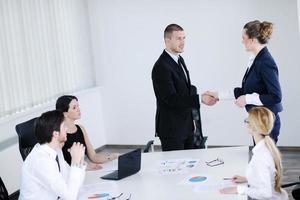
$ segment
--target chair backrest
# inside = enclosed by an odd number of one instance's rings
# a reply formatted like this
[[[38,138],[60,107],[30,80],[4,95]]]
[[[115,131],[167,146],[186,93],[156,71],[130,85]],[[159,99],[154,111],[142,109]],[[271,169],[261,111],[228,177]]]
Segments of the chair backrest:
[[[206,148],[206,142],[208,137],[207,136],[203,136],[202,127],[201,117],[200,113],[200,109],[192,108],[192,115],[195,125],[194,123],[196,129],[194,133],[194,148],[198,149],[202,149]],[[192,85],[191,88],[191,94],[197,94],[197,89],[196,87]]]
[[[292,195],[295,200],[300,200],[300,185],[296,186],[292,191]]]
[[[34,131],[34,126],[36,118],[34,118],[28,121],[18,124],[15,128],[18,135],[19,143],[19,147],[20,153],[24,162],[27,156],[31,151],[37,142],[37,140]]]
[[[3,182],[1,176],[0,179],[0,200],[8,200],[9,198],[7,190]]]
[[[147,153],[151,151],[154,152],[154,140],[149,140],[151,141],[148,141],[143,151],[145,153]]]

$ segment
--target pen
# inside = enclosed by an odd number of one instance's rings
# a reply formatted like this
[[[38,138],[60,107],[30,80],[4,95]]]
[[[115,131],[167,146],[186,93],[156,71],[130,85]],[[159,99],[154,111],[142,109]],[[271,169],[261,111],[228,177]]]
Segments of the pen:
[[[102,198],[103,197],[109,196],[109,194],[107,193],[102,193],[100,194],[94,194],[88,197],[88,199]]]
[[[233,180],[233,178],[223,178],[223,180]]]

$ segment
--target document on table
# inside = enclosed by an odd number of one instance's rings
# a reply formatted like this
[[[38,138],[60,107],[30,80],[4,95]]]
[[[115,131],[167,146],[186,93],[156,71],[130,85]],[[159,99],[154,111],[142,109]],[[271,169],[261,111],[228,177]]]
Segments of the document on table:
[[[208,176],[201,174],[192,174],[194,175],[190,175],[184,178],[179,184],[182,185],[197,185],[202,184],[202,185],[209,181],[210,178]]]
[[[99,199],[106,197],[106,198],[110,196],[114,196],[120,193],[120,191],[116,183],[114,182],[104,182],[106,183],[101,183],[85,185],[82,186],[79,192],[78,199],[83,200],[96,198]]]
[[[199,162],[199,159],[172,159],[170,160],[163,160],[158,163],[159,170],[159,174],[163,175],[174,174],[186,173],[187,172],[191,169],[195,168]]]
[[[219,179],[215,177],[209,177],[206,181],[198,182],[197,181],[194,188],[194,192],[198,193],[205,192],[210,192],[212,191],[219,192],[220,189],[227,187],[234,187],[238,185],[230,180],[227,180]]]

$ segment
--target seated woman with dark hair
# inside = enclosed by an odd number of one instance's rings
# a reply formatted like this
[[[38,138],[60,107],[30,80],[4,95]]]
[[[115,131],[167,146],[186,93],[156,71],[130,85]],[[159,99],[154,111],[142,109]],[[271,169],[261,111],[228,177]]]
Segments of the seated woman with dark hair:
[[[87,133],[85,129],[82,125],[75,124],[76,120],[80,119],[81,115],[77,97],[70,95],[65,95],[58,98],[56,102],[56,110],[63,112],[65,119],[65,123],[68,129],[67,132],[67,140],[64,145],[62,149],[64,157],[67,163],[71,164],[71,156],[68,149],[72,146],[73,142],[79,142],[86,147],[85,153],[91,162],[89,164],[87,168],[89,170],[97,170],[102,168],[100,164],[109,161],[116,159],[118,156],[118,154],[109,154],[105,155],[98,153],[96,153],[91,143]]]

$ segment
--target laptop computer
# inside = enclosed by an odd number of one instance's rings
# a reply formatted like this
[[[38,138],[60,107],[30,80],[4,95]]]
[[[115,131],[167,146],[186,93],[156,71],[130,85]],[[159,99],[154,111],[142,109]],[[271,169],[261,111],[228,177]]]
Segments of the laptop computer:
[[[118,170],[115,171],[111,173],[101,177],[102,179],[111,180],[119,180],[123,178],[127,177],[136,173],[140,170],[141,166],[141,149],[137,149],[122,155],[118,157]]]

